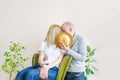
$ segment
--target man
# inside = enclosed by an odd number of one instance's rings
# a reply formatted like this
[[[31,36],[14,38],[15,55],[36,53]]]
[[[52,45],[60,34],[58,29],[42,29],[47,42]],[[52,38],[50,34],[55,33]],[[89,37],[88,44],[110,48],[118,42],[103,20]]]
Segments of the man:
[[[71,55],[73,58],[70,64],[69,68],[65,77],[65,80],[84,80],[84,76],[85,66],[85,61],[87,50],[87,46],[85,41],[84,38],[79,35],[75,33],[72,23],[68,22],[64,22],[61,27],[61,30],[64,32],[66,32],[70,34],[73,38],[73,43],[71,48],[68,48],[70,47],[63,45],[65,44],[61,44],[60,48],[65,51],[65,55]]]

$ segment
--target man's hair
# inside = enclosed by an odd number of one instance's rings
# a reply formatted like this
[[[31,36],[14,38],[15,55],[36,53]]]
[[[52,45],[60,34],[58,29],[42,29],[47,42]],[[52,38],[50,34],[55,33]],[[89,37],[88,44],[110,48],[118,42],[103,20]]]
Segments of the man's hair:
[[[69,27],[74,28],[73,24],[71,22],[67,21],[63,23],[62,26],[71,26]]]

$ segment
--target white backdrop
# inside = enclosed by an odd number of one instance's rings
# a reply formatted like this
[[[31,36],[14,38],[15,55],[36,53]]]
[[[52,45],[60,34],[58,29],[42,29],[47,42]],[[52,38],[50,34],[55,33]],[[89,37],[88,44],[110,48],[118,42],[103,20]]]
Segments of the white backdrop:
[[[46,35],[48,29],[50,25],[55,23],[60,25],[65,21],[69,21],[73,23],[77,32],[81,35],[84,35],[88,41],[89,44],[93,47],[97,49],[96,52],[95,58],[96,58],[98,62],[96,65],[99,70],[94,76],[90,76],[93,78],[90,80],[119,80],[119,67],[120,67],[119,63],[120,57],[119,59],[120,53],[119,54],[120,46],[119,48],[120,42],[120,35],[119,37],[120,31],[119,33],[120,27],[120,4],[119,6],[120,1],[118,0],[0,0],[0,66],[1,66],[4,60],[3,53],[4,52],[8,49],[8,46],[10,41],[14,41],[22,43],[26,48],[23,55],[29,57],[29,60],[25,63],[25,67],[30,66],[31,64],[31,59],[34,52],[37,52],[38,49],[41,41],[43,40]],[[1,68],[0,70],[0,80],[8,80],[8,75],[1,71]]]

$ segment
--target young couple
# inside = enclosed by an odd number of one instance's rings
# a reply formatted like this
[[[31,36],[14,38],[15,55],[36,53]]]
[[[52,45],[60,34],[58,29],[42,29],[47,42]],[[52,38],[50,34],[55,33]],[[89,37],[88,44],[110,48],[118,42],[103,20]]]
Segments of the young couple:
[[[84,38],[79,35],[75,33],[72,23],[68,22],[64,22],[61,26],[55,24],[50,26],[49,30],[48,31],[47,35],[45,39],[41,44],[39,50],[39,55],[38,64],[37,64],[34,66],[26,68],[19,72],[16,77],[16,80],[56,80],[57,72],[58,74],[59,65],[61,62],[64,55],[71,55],[73,58],[70,64],[69,68],[67,72],[64,80],[84,80],[85,63],[85,61],[87,50],[87,46],[85,41]],[[57,46],[56,48],[55,41],[55,37],[57,33],[62,32],[60,31],[69,33],[73,38],[73,42],[72,47],[69,48],[69,47],[62,44],[59,49]],[[44,59],[47,55],[47,59],[45,61]]]

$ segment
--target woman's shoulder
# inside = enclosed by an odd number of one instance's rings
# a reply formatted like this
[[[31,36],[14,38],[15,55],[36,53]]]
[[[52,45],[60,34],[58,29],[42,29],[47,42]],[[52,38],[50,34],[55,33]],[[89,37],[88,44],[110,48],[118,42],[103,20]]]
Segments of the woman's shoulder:
[[[47,46],[46,42],[44,41],[43,40],[40,44],[40,48],[41,50],[46,48]]]
[[[42,40],[41,45],[46,45],[46,43],[47,42],[43,41]]]

